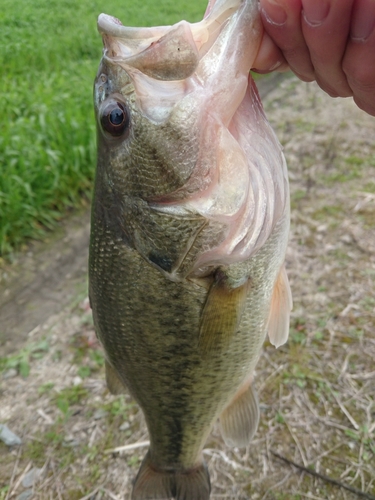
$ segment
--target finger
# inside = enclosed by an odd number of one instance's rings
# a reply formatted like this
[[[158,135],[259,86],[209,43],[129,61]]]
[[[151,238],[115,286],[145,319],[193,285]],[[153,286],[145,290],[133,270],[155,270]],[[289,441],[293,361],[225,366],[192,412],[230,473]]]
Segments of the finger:
[[[354,99],[358,106],[370,114],[375,116],[375,2],[372,0],[357,0],[355,4],[352,16],[351,33],[343,63],[343,69],[347,76],[348,82],[353,92]]]
[[[263,23],[265,30],[282,52],[286,60],[290,67],[297,76],[304,81],[311,81],[315,79],[314,70],[310,59],[310,55],[302,33],[301,20],[301,0],[260,0],[260,9]]]
[[[263,33],[263,37],[258,54],[254,63],[253,71],[260,73],[268,73],[275,70],[278,71],[287,71],[289,68],[283,55],[279,48],[275,44],[265,31]]]
[[[351,12],[354,0],[302,0],[302,30],[309,50],[312,63],[314,67],[316,79],[319,85],[329,94],[334,97],[340,96],[345,97],[352,95],[352,91],[347,81],[346,75],[343,70],[341,65],[350,31]]]

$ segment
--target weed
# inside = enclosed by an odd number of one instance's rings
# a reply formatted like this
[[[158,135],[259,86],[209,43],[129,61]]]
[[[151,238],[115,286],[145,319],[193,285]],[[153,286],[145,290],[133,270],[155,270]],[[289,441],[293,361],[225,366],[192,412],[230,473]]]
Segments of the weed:
[[[133,457],[129,458],[127,462],[129,466],[134,467],[138,465],[140,461],[140,457],[136,456],[131,456]]]
[[[297,495],[282,494],[276,493],[275,500],[302,500],[302,499],[301,495],[297,494]]]
[[[275,418],[277,423],[283,424],[285,423],[285,419],[282,413],[281,412],[277,412]]]
[[[25,447],[23,453],[24,458],[31,460],[38,465],[42,465],[43,463],[46,451],[46,445],[45,440],[38,439],[34,439],[28,442]],[[47,436],[44,437],[47,438]]]
[[[300,201],[305,199],[307,195],[307,194],[306,190],[301,189],[297,189],[299,190],[294,191],[291,196],[291,209],[294,210],[298,209]]]
[[[5,500],[8,496],[7,494],[9,490],[9,486],[8,485],[1,488],[0,489],[0,500]]]
[[[375,182],[371,181],[364,184],[363,189],[364,193],[365,192],[375,193]]]
[[[104,407],[106,411],[107,411],[113,416],[121,415],[125,417],[126,413],[129,408],[129,404],[126,404],[124,396],[120,396],[113,401],[109,403]]]
[[[375,454],[375,437],[369,434],[368,426],[362,426],[359,430],[345,429],[344,434],[354,441],[361,444],[362,452],[362,460],[369,461]]]
[[[30,369],[30,361],[33,359],[38,359],[42,358],[49,349],[49,344],[47,340],[44,339],[38,342],[33,343],[27,346],[17,353],[8,357],[0,358],[0,372],[11,368],[16,369],[21,376],[25,378],[29,375]]]
[[[91,368],[88,366],[80,366],[78,370],[78,375],[82,378],[86,378],[90,376],[91,372]]]
[[[355,166],[360,166],[364,164],[365,162],[364,158],[359,157],[354,155],[353,155],[346,158],[345,161],[348,165]]]
[[[317,330],[314,334],[314,340],[319,341],[323,340],[325,337],[324,332],[321,330]]]
[[[296,343],[301,344],[305,344],[306,340],[306,326],[304,318],[296,318],[292,323],[290,327],[290,341]]]
[[[102,350],[92,350],[90,353],[90,358],[97,366],[99,368],[103,367],[105,362],[104,355]]]
[[[58,421],[49,428],[46,432],[36,434],[31,441],[27,442],[22,453],[22,458],[28,461],[32,460],[36,466],[42,466],[45,461],[48,451],[53,453],[54,457],[58,457],[59,463],[59,467],[62,468],[73,463],[76,458],[77,453],[77,449],[67,445],[65,442],[65,433],[64,424],[60,418]]]
[[[54,401],[56,405],[67,419],[70,415],[71,411],[71,406],[80,402],[80,401],[88,396],[88,390],[79,384],[80,385],[65,388],[54,396]]]
[[[85,492],[81,489],[76,489],[72,490],[69,490],[67,493],[69,500],[79,500],[83,497]]]
[[[54,386],[54,383],[50,382],[47,382],[39,387],[38,392],[41,395],[47,393],[49,393]]]
[[[316,210],[315,211],[312,216],[314,220],[321,221],[327,221],[327,217],[332,217],[337,219],[341,216],[343,215],[343,207],[340,205],[325,205]]]
[[[375,298],[371,296],[365,296],[360,302],[359,300],[359,304],[365,311],[369,311],[370,312],[375,310]],[[371,273],[368,274],[371,275]]]

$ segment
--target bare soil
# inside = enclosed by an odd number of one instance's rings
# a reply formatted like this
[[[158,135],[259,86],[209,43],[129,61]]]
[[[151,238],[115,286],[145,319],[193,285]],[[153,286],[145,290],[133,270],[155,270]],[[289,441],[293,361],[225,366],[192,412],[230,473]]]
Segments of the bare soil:
[[[266,343],[257,371],[257,383],[261,407],[261,421],[258,432],[250,446],[243,450],[226,448],[216,427],[208,441],[204,455],[210,469],[213,499],[260,500],[338,499],[375,498],[375,119],[356,108],[351,99],[335,100],[326,95],[314,84],[305,84],[291,77],[281,82],[263,99],[267,114],[284,146],[290,173],[292,213],[292,225],[287,264],[294,300],[289,342],[278,350]],[[79,217],[70,228],[46,249],[35,245],[15,264],[3,267],[0,297],[0,343],[3,356],[0,361],[0,423],[5,424],[22,439],[22,445],[10,447],[0,441],[0,499],[119,500],[130,498],[131,485],[146,450],[147,433],[141,413],[130,396],[111,396],[105,386],[102,353],[96,341],[87,299],[85,263],[87,258],[88,214]],[[351,492],[327,481],[327,477],[356,490]],[[280,456],[304,467],[304,471],[281,460]],[[308,469],[326,478],[314,477]]]
[[[33,242],[25,252],[16,255],[12,264],[4,263],[0,268],[0,343],[1,353],[7,354],[17,350],[21,342],[25,341],[29,332],[36,328],[54,313],[59,311],[72,302],[77,294],[77,290],[85,280],[87,275],[88,244],[89,238],[89,212],[85,211],[75,215],[63,223],[58,231],[52,234],[43,242]]]

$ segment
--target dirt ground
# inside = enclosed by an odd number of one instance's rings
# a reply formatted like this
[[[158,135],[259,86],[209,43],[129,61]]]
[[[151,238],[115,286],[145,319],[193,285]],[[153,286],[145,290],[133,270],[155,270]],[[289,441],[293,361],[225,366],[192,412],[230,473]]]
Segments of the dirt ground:
[[[305,84],[292,77],[281,82],[264,99],[265,110],[284,148],[290,172],[292,221],[287,267],[294,299],[289,342],[277,350],[267,342],[258,366],[256,378],[261,406],[261,422],[254,440],[247,449],[227,449],[223,443],[218,428],[214,429],[204,453],[211,474],[213,499],[254,500],[351,500],[375,496],[375,119],[358,110],[350,99],[336,100],[329,98],[314,84]],[[0,288],[0,421],[21,439],[21,444],[10,446],[0,441],[0,500],[27,499],[91,500],[128,499],[132,483],[146,449],[147,433],[141,413],[130,396],[111,396],[104,383],[103,355],[95,338],[86,290],[88,214],[79,216],[47,245],[35,245],[13,265],[2,266]]]

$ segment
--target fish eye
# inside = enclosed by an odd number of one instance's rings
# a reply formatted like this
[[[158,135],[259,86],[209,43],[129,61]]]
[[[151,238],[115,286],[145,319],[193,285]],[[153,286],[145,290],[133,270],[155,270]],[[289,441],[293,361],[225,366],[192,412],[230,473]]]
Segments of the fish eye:
[[[100,122],[103,129],[104,130],[113,136],[116,137],[122,136],[125,132],[129,130],[130,120],[130,116],[127,107],[123,104],[117,101],[112,101],[107,104],[101,112]]]

